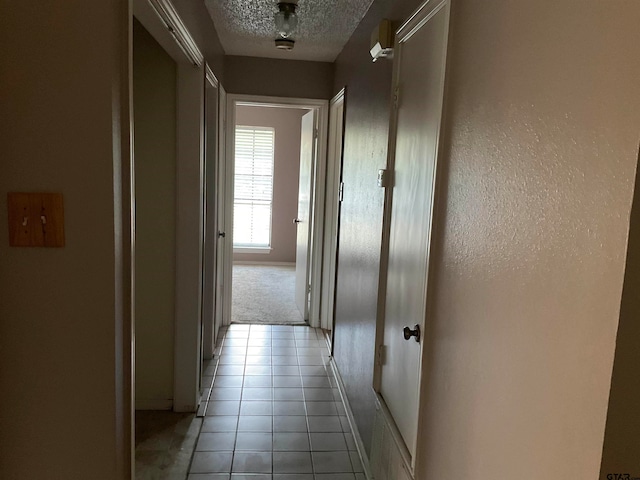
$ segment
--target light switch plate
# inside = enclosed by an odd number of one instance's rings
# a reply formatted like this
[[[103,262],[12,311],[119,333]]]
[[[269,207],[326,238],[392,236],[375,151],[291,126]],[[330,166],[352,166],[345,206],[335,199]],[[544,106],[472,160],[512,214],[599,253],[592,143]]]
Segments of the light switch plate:
[[[8,193],[8,205],[9,239],[10,246],[21,247],[25,247],[32,246],[32,228],[33,224],[31,216],[30,194],[26,193]]]
[[[10,246],[21,247],[63,247],[65,243],[64,232],[64,221],[63,198],[61,193],[8,193],[8,211]]]
[[[64,247],[65,243],[64,228],[64,220],[63,197],[61,193],[41,193],[39,206],[40,208],[39,217],[41,230],[43,237],[43,246],[48,247]]]

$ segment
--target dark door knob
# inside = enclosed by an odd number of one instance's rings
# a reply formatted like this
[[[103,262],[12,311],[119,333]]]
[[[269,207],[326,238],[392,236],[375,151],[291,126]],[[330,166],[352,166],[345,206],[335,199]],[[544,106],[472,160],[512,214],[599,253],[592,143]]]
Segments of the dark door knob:
[[[296,224],[301,223],[301,220],[300,220],[296,218],[294,220],[293,218],[293,223]]]
[[[222,231],[219,231],[218,233],[218,237],[220,237],[224,238],[226,235],[226,233]]]
[[[413,330],[411,329],[407,326],[405,326],[403,330],[404,338],[406,340],[410,340],[412,336],[413,337],[414,337],[416,342],[419,342],[421,337],[419,324],[418,326],[416,323]]]

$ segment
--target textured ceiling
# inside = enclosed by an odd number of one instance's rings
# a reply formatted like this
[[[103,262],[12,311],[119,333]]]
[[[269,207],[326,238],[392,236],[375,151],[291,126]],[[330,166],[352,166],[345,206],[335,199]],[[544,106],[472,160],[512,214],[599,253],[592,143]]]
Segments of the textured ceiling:
[[[274,16],[277,11],[277,0],[204,0],[207,8],[213,20],[226,55],[234,55],[332,62],[336,58],[367,11],[373,0],[301,0],[291,3],[298,3],[298,26],[292,37],[296,43],[293,51],[280,51],[275,48],[274,41],[276,37]]]

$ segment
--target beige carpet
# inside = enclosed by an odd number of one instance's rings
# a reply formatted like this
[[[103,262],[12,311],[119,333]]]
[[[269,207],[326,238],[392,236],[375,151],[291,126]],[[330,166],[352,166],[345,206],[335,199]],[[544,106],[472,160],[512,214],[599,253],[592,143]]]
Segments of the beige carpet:
[[[235,323],[292,324],[304,324],[302,316],[295,304],[295,266],[242,265],[233,265],[232,303],[231,321]]]

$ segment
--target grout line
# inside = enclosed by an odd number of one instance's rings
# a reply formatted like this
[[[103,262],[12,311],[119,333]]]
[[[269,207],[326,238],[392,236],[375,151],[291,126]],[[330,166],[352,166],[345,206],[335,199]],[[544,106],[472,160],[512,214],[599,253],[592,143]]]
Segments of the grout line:
[[[309,444],[309,457],[311,464],[312,475],[313,475],[315,479],[316,472],[315,471],[315,466],[313,460],[312,448],[310,427],[309,418],[306,399],[305,388],[301,369],[299,368],[300,377],[300,381],[302,390],[303,401],[305,412],[305,419],[307,426],[307,436]],[[299,360],[297,341],[296,339],[295,343],[296,353],[296,358]]]

